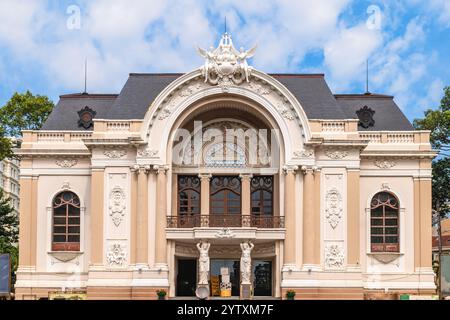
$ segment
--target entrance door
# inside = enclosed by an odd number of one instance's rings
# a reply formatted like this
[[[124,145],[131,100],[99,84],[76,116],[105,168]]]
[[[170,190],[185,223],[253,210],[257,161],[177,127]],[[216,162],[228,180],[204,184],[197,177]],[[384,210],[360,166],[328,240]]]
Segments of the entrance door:
[[[178,268],[176,288],[176,296],[195,296],[196,285],[197,279],[197,259],[178,259]]]
[[[253,284],[254,288],[254,296],[272,296],[272,261],[258,260],[254,260],[253,270],[254,282]]]
[[[221,293],[220,288],[220,284],[223,280],[222,274],[229,274],[229,281],[231,284],[231,296],[239,296],[240,290],[240,260],[222,259],[211,259],[211,296],[220,296]]]

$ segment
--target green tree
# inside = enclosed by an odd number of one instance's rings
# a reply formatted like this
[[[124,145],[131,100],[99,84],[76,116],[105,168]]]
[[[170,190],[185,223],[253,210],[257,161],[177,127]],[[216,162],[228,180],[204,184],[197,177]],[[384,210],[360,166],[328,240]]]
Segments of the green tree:
[[[11,140],[6,137],[5,136],[5,130],[3,126],[4,125],[0,126],[0,161],[1,161],[6,158],[11,158],[13,155],[12,148],[12,144]]]
[[[18,239],[18,218],[10,204],[10,199],[6,197],[2,189],[0,187],[0,253],[8,253],[11,255],[12,265],[11,272],[12,279],[12,283],[16,282],[15,281],[15,272],[17,268],[18,264],[18,249],[16,246]]]
[[[33,95],[29,90],[24,93],[14,93],[8,102],[0,110],[0,122],[4,128],[6,136],[15,137],[19,137],[22,130],[36,130],[40,129],[54,107],[54,103],[46,96],[37,95]]]
[[[442,217],[449,213],[450,205],[450,162],[449,158],[450,146],[450,86],[444,87],[444,94],[439,107],[435,110],[429,109],[425,111],[423,119],[416,119],[413,124],[416,129],[425,130],[431,130],[430,141],[434,149],[438,150],[439,154],[432,164],[432,197],[433,209],[437,211]]]

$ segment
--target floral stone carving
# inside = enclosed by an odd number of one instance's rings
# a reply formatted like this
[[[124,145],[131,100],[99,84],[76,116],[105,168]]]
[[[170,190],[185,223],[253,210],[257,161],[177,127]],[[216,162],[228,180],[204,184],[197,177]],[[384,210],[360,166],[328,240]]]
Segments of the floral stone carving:
[[[325,249],[325,266],[328,268],[335,269],[342,268],[344,264],[344,255],[339,245],[327,245]]]
[[[117,243],[113,244],[109,251],[107,253],[107,261],[110,266],[116,265],[117,266],[122,266],[125,264],[126,260],[126,253],[124,248],[120,243]]]
[[[125,214],[125,207],[126,209],[125,200],[125,193],[123,189],[119,186],[115,186],[111,191],[110,193],[109,202],[109,214],[111,217],[116,227],[118,227],[122,221],[123,218]]]
[[[338,190],[336,188],[332,188],[327,192],[326,197],[326,207],[325,212],[326,214],[326,218],[328,222],[333,229],[335,229],[342,217],[343,208],[342,207],[342,197]]]

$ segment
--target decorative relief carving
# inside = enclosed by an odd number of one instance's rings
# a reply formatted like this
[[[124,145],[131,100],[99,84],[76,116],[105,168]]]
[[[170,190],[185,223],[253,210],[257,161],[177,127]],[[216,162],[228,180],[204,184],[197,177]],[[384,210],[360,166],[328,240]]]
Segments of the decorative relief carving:
[[[70,182],[68,181],[64,181],[61,187],[61,189],[65,190],[69,190],[71,188],[70,186]]]
[[[374,165],[380,168],[385,169],[389,169],[395,166],[396,164],[396,162],[395,161],[385,160],[375,160],[374,163]]]
[[[326,197],[326,207],[325,212],[326,214],[326,218],[328,222],[333,229],[335,229],[342,217],[343,208],[342,207],[342,197],[338,190],[336,188],[332,188],[327,192]]]
[[[332,245],[327,245],[325,249],[325,266],[330,269],[338,269],[343,267],[344,263],[344,255],[340,246],[339,245],[331,244]]]
[[[77,252],[59,251],[53,251],[48,253],[55,259],[63,263],[71,261],[78,257],[78,256],[82,254],[82,252]],[[79,263],[78,258],[74,263],[78,265]],[[53,259],[50,263],[55,264],[54,260]]]
[[[159,120],[163,120],[170,116],[171,112],[170,108],[167,105],[161,112],[158,117]]]
[[[154,150],[146,149],[144,150],[140,150],[137,152],[138,156],[145,157],[156,157],[159,152],[159,150]]]
[[[126,209],[125,200],[125,193],[123,189],[119,186],[115,186],[111,191],[110,193],[109,200],[109,214],[111,217],[116,227],[118,227],[122,221],[125,214],[125,207]]]
[[[390,187],[388,183],[387,182],[383,182],[385,183],[382,183],[381,188],[381,190],[385,191],[390,190]]]
[[[238,245],[229,246],[215,245],[210,248],[209,252],[209,256],[219,257],[221,256],[234,255],[234,256],[238,255],[242,252]],[[272,244],[259,244],[255,246],[252,255],[275,255],[275,244],[271,243]],[[198,251],[195,245],[183,245],[177,244],[175,248],[176,254],[180,254],[188,256],[198,256]]]
[[[215,234],[215,237],[218,238],[232,238],[236,236],[229,228],[223,228]]]
[[[325,154],[328,158],[337,160],[342,159],[346,157],[347,157],[348,153],[347,151],[341,151],[337,150],[335,151],[327,150],[329,151],[325,151]]]
[[[119,243],[114,243],[111,247],[109,251],[107,253],[107,261],[110,266],[123,266],[126,262],[126,254],[124,246],[123,246]]]
[[[314,151],[311,149],[303,149],[305,150],[300,150],[294,151],[294,156],[298,158],[310,158],[314,157]]]
[[[202,86],[198,83],[194,84],[193,84],[186,87],[186,89],[181,90],[179,94],[182,97],[186,97],[191,95],[201,90]]]
[[[109,158],[116,159],[121,158],[127,154],[128,153],[124,150],[122,149],[118,149],[108,150],[110,149],[102,151],[104,152],[102,153]]]
[[[60,167],[67,168],[69,168],[75,166],[77,164],[77,160],[75,159],[59,159],[55,161],[55,164]]]
[[[260,95],[267,95],[271,93],[273,91],[268,86],[261,84],[253,82],[250,82],[248,85],[249,88],[254,92]]]
[[[294,115],[293,114],[285,104],[278,104],[277,109],[278,111],[282,116],[283,117],[288,120],[292,120],[294,119]]]

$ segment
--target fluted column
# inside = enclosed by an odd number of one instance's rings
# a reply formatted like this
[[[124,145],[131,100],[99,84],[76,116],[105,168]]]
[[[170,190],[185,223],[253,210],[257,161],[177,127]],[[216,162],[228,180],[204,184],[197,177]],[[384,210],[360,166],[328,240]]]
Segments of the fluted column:
[[[167,204],[167,194],[166,190],[167,186],[166,181],[167,166],[154,166],[154,170],[156,171],[157,175],[156,198],[156,240],[155,238],[156,248],[155,261],[157,265],[167,265],[167,241],[166,236]]]
[[[241,211],[242,219],[242,226],[245,227],[250,227],[251,223],[250,224],[251,206],[251,190],[250,183],[252,176],[251,174],[240,174],[242,190],[242,194],[241,198],[242,204],[242,213]]]
[[[210,211],[209,205],[210,201],[209,196],[210,198],[210,180],[212,175],[210,174],[201,174],[197,175],[199,176],[201,183],[201,205],[200,212],[201,216],[209,215],[209,209]],[[201,219],[201,226],[204,227],[208,227],[208,220]]]
[[[315,187],[314,182],[314,172],[312,168],[302,167],[302,170],[304,174],[303,191],[303,264],[314,264],[314,245],[315,241],[314,226],[314,203],[315,199],[314,194]]]
[[[284,198],[285,222],[286,234],[284,248],[284,263],[290,265],[295,265],[296,260],[295,249],[296,235],[295,228],[296,224],[295,211],[295,173],[298,168],[297,166],[287,166],[283,168],[285,175],[284,192],[285,196]]]
[[[151,166],[142,166],[136,171],[138,175],[137,188],[137,201],[136,234],[136,263],[141,264],[148,265],[148,173]]]

